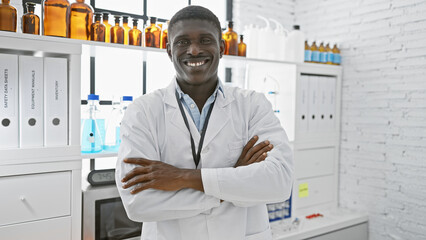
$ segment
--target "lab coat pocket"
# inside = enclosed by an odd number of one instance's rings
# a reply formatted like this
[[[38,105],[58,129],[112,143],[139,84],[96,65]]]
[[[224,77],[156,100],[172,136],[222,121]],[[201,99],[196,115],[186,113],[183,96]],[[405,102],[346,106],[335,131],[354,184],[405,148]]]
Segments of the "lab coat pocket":
[[[232,142],[228,144],[228,158],[230,162],[230,163],[235,164],[240,156],[242,152],[244,146],[244,142],[242,141],[235,141],[237,142]]]
[[[244,240],[271,240],[272,238],[272,234],[270,228],[267,229],[259,233],[257,233],[245,236]]]

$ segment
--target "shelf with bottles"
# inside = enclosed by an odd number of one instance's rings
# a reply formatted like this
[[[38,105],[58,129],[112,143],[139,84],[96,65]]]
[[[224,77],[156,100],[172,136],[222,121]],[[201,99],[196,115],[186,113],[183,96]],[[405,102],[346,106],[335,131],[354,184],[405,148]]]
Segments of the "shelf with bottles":
[[[312,63],[332,65],[339,65],[341,64],[341,60],[340,49],[338,48],[336,43],[326,43],[326,44],[322,41],[318,41],[321,45],[317,46],[317,41],[316,41],[312,41],[311,45],[310,46],[308,40],[305,41],[304,61],[308,63]]]
[[[0,31],[0,36],[20,38],[23,39],[38,40],[50,42],[79,44],[91,48],[101,47],[108,48],[117,49],[121,49],[141,52],[148,60],[150,54],[166,54],[166,50],[164,49],[149,47],[145,47],[128,45],[118,44],[114,44],[103,42],[80,40],[76,39],[62,38],[50,36],[35,35],[29,34],[16,33],[14,32]],[[309,65],[314,63],[309,62],[297,63],[293,61],[289,61],[268,59],[248,57],[235,56],[229,55],[224,55],[222,59],[226,61],[233,62],[247,63],[252,62],[278,63],[297,64],[305,64]],[[323,64],[327,67],[340,67],[337,65],[329,65]],[[92,56],[96,56],[93,51],[89,51]]]

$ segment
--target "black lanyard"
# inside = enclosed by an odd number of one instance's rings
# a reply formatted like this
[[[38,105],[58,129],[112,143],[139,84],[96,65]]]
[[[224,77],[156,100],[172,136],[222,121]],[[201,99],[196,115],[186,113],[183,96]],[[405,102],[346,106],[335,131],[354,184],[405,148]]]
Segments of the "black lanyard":
[[[212,103],[209,110],[205,120],[203,128],[201,132],[200,143],[199,141],[198,150],[197,154],[195,151],[195,146],[194,141],[192,136],[187,118],[180,99],[177,90],[176,91],[176,98],[182,115],[186,126],[188,130],[190,135],[192,152],[194,162],[197,169],[200,158],[200,153],[202,148],[205,135],[207,127],[210,117],[213,107],[215,102]]]

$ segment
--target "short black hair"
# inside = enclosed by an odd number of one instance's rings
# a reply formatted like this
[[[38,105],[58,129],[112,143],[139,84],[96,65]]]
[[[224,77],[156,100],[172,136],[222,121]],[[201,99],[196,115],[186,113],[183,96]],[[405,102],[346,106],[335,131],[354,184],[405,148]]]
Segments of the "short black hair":
[[[195,5],[190,5],[178,11],[171,19],[168,25],[168,29],[169,33],[171,32],[175,24],[180,21],[185,20],[205,20],[211,23],[215,26],[218,31],[219,35],[219,39],[222,39],[222,32],[220,22],[215,14],[208,9],[204,7]]]

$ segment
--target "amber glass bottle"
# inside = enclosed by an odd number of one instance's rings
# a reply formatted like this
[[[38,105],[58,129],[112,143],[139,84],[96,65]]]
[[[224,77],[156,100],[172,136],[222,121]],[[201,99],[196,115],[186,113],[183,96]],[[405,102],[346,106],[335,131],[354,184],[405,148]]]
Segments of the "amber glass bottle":
[[[315,63],[319,63],[320,60],[318,46],[317,48],[316,41],[314,41],[311,46],[312,58],[312,62]]]
[[[43,35],[50,36],[69,37],[69,25],[70,5],[68,0],[43,0]]]
[[[76,0],[76,3],[71,4],[70,11],[70,20],[69,37],[71,38],[85,40],[90,40],[90,28],[92,24],[93,20],[93,11],[92,7],[84,2],[84,0]]]
[[[151,47],[160,48],[161,30],[156,24],[156,19],[155,17],[151,17],[150,20],[151,25],[146,28],[145,29],[145,46],[147,47]]]
[[[223,33],[223,38],[225,41],[225,50],[224,54],[227,55],[237,55],[238,53],[238,37],[237,33],[233,31],[233,23],[231,20],[228,24],[228,31],[225,33]]]
[[[329,43],[328,42],[325,48],[327,57],[326,58],[326,64],[332,65],[333,63],[333,53]]]
[[[129,45],[140,46],[142,45],[142,33],[137,27],[138,23],[138,19],[133,19],[133,30],[132,28],[129,32],[129,37],[128,35],[129,41]]]
[[[246,50],[247,46],[246,45],[243,41],[243,35],[240,35],[240,43],[238,45],[238,56],[244,56],[245,58],[246,54]]]
[[[16,32],[17,30],[17,9],[10,5],[10,0],[2,0],[2,2],[0,5],[0,30],[5,31],[9,31]]]
[[[162,49],[166,49],[166,48],[168,41],[168,26],[169,22],[168,20],[162,31],[160,47]]]
[[[127,45],[129,44],[129,32],[131,28],[131,26],[130,28],[128,24],[129,18],[129,16],[121,16],[123,17],[123,21],[124,37],[124,44]]]
[[[123,27],[120,26],[120,20],[121,16],[120,16],[116,15],[118,16],[114,16],[115,20],[115,26],[112,27],[110,33],[111,31],[111,35],[110,42],[113,43],[123,44],[124,42],[124,31]]]
[[[22,32],[25,33],[33,34],[38,35],[40,34],[40,18],[36,15],[34,13],[36,3],[29,2],[25,4],[27,8],[27,13],[23,15],[22,20]]]
[[[112,26],[113,25],[109,24],[109,12],[104,12],[102,13],[103,17],[103,23],[105,27],[105,42],[109,43],[110,41],[110,31]]]
[[[309,45],[307,39],[305,42],[305,48],[304,46],[305,51],[304,52],[304,62],[311,62],[312,60],[312,54],[311,47]]]
[[[320,61],[319,62],[323,64],[326,64],[327,60],[326,58],[327,54],[325,47],[323,42],[322,41],[319,47],[319,57]]]
[[[105,42],[105,25],[101,23],[102,15],[102,13],[95,13],[95,22],[91,24],[90,35],[91,35],[90,40],[95,41]]]
[[[341,63],[341,57],[340,50],[337,46],[337,44],[334,44],[334,46],[332,50],[334,58],[333,56],[333,64],[336,65],[340,65]]]

